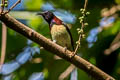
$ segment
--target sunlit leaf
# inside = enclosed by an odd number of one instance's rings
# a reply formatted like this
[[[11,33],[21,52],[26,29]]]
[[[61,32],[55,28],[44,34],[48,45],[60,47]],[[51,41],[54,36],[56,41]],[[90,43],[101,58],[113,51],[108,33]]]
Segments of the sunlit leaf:
[[[26,0],[25,4],[26,6],[25,7],[29,10],[39,10],[43,3],[43,0]]]

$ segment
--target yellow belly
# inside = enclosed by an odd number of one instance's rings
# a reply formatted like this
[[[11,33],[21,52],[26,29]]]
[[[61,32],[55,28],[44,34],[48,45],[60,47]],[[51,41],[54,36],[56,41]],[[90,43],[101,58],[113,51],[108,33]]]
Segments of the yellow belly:
[[[56,41],[56,43],[60,45],[60,46],[67,47],[69,50],[71,47],[71,42],[70,35],[69,34],[64,26],[65,25],[53,25],[53,27],[51,29],[51,35],[52,39]]]

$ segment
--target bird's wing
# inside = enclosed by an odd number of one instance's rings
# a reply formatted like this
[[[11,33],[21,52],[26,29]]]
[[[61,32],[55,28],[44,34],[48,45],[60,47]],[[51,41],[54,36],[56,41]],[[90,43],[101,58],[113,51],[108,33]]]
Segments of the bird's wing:
[[[71,41],[71,45],[74,52],[74,44],[73,40],[72,35],[67,25],[67,23],[66,25],[63,21],[62,24],[66,27],[67,31],[70,35]]]

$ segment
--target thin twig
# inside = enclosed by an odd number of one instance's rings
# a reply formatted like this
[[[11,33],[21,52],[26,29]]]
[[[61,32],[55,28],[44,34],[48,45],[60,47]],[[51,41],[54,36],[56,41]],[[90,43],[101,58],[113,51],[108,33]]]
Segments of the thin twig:
[[[86,9],[88,2],[88,0],[85,0],[84,9]]]
[[[64,80],[75,68],[75,67],[72,63],[64,72],[60,74],[59,79],[60,80]]]
[[[104,51],[104,54],[109,55],[114,51],[118,49],[120,46],[120,31],[112,42],[109,48]]]
[[[76,49],[75,47],[74,56],[76,54],[79,48],[80,44],[77,44]],[[82,34],[83,34],[82,32],[79,36],[78,42],[80,43],[82,38]],[[86,7],[88,3],[88,0],[85,0],[84,8],[86,11]],[[81,30],[83,30],[84,26],[84,20],[81,24]],[[84,15],[84,14],[83,13],[83,15]]]
[[[18,0],[15,4],[11,5],[13,6],[9,8],[11,9],[7,9],[9,10],[5,13],[9,13],[15,6],[21,2],[21,0]]]
[[[120,31],[112,42],[111,45],[111,46],[115,44],[116,42],[120,41]]]
[[[104,51],[104,54],[109,55],[111,54],[109,53],[111,53],[119,48],[120,48],[120,41],[114,44]]]
[[[1,5],[1,15],[3,13],[5,4],[5,0],[2,0]]]
[[[2,42],[1,46],[2,50],[1,48],[1,53],[0,66],[0,71],[2,68],[2,66],[4,63],[6,50],[6,45],[7,33],[7,28],[5,24],[3,22],[2,25]]]

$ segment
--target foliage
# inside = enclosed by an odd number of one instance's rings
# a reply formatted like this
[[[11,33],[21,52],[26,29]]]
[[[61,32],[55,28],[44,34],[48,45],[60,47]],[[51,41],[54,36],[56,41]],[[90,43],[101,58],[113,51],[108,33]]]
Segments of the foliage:
[[[88,48],[89,42],[88,43],[87,38],[90,34],[89,35],[90,31],[94,28],[98,28],[99,27],[99,23],[102,18],[100,13],[102,9],[106,7],[109,8],[115,3],[113,0],[89,0],[87,10],[90,11],[91,14],[86,19],[89,24],[84,30],[85,35],[86,38],[81,40],[81,46],[79,50],[78,51],[78,55],[79,55],[109,74],[116,78],[116,80],[119,80],[120,78],[120,67],[119,69],[120,63],[120,50],[118,49],[110,54],[108,56],[104,54],[104,50],[108,48],[115,37],[118,33],[120,29],[120,16],[118,16],[116,20],[113,22],[112,26],[107,28],[102,28],[104,29],[100,32],[96,34],[97,38],[96,42],[93,42],[93,46],[89,48],[89,46]],[[15,74],[14,80],[27,80],[32,73],[35,72],[43,72],[45,79],[46,80],[57,80],[57,79],[62,72],[71,64],[64,60],[55,60],[53,55],[45,50],[41,50],[40,54],[35,54],[32,59],[15,71],[15,72],[12,73]],[[81,8],[83,8],[84,2],[84,0],[50,0],[52,1],[46,0],[24,0],[24,2],[25,10],[30,11],[42,10],[41,8],[43,4],[48,3],[48,2],[54,5],[55,8],[59,8],[70,12],[73,14],[75,14],[77,18],[75,23],[73,24],[72,25],[71,32],[74,40],[74,44],[77,40],[79,35],[78,34],[76,30],[79,26],[80,27],[79,19],[77,19],[81,16],[80,9]],[[17,33],[12,30],[8,29],[7,42],[6,62],[9,62],[17,57],[24,47],[28,46],[26,38]],[[50,33],[48,25],[42,18],[43,17],[36,17],[28,20],[27,21],[26,25],[30,26],[33,29],[50,39]],[[82,70],[78,69],[78,80],[92,80],[92,78],[84,72]],[[33,47],[38,45],[34,43],[33,43],[29,46]],[[35,61],[38,57],[41,61],[37,63],[37,61]],[[117,4],[120,4],[119,0],[115,0]],[[68,80],[70,79],[70,76],[69,76],[65,79]],[[0,43],[1,41],[1,34],[0,36]],[[0,31],[1,29],[1,24],[0,26]],[[91,33],[94,34],[96,33]],[[1,46],[1,42],[0,44]]]

